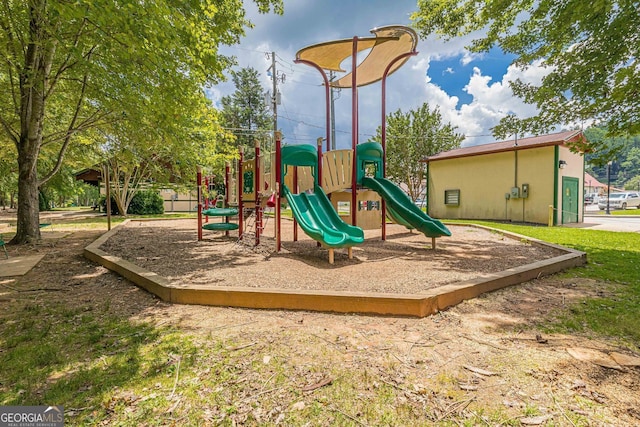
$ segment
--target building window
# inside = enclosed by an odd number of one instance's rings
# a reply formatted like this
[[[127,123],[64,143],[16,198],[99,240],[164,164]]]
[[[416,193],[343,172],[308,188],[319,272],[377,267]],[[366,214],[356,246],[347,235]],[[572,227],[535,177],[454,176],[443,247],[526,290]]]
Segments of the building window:
[[[339,215],[342,216],[347,216],[351,214],[350,209],[351,203],[347,201],[338,201],[337,204],[338,209],[337,210]]]
[[[445,190],[444,194],[445,204],[446,205],[458,206],[460,203],[460,190],[458,189],[456,190]]]
[[[359,201],[358,204],[358,210],[361,211],[365,211],[380,210],[380,201],[372,201],[368,200],[370,201]]]

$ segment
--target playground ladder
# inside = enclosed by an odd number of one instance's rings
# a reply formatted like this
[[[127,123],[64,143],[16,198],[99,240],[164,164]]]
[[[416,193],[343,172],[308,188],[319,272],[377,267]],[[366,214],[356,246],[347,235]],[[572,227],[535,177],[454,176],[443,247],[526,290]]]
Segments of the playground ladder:
[[[244,219],[244,226],[242,232],[237,241],[237,243],[243,243],[251,241],[255,242],[256,232],[260,233],[262,235],[266,222],[264,219],[264,214],[263,215],[263,222],[260,227],[257,227],[256,222],[256,217],[257,209],[259,209],[264,213],[264,208],[260,206],[256,206],[258,207],[251,209],[251,213]]]

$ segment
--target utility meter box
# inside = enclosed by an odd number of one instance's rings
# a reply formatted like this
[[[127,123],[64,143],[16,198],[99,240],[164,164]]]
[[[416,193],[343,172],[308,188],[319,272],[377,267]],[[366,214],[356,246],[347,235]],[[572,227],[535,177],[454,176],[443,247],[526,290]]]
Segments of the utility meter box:
[[[529,184],[522,184],[522,198],[528,198],[529,194]]]
[[[512,187],[510,191],[511,197],[512,198],[520,198],[520,188],[516,186],[517,187]]]

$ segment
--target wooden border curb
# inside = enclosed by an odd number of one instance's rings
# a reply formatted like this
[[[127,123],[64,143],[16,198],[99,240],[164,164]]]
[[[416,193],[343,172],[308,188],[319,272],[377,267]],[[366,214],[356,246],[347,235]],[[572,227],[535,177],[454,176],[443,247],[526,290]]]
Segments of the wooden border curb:
[[[132,220],[126,221],[104,234],[84,249],[83,254],[86,258],[99,264],[119,274],[144,289],[154,294],[164,301],[174,303],[262,309],[280,309],[418,317],[424,317],[485,293],[559,272],[571,268],[584,265],[586,261],[586,253],[513,233],[473,224],[455,224],[486,229],[497,232],[511,238],[538,245],[550,246],[566,253],[556,257],[457,283],[445,285],[417,294],[363,293],[266,288],[203,286],[194,287],[173,284],[166,278],[99,249],[101,245],[114,235],[119,227]]]

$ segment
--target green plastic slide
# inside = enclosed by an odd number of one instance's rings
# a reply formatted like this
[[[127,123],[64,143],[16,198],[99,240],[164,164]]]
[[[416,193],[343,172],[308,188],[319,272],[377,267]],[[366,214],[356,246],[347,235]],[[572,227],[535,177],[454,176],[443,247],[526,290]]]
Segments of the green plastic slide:
[[[385,201],[387,205],[387,210],[394,221],[410,229],[415,229],[429,237],[451,236],[451,232],[443,223],[436,219],[431,218],[418,207],[404,191],[391,181],[385,178],[362,177],[362,185],[378,193]]]
[[[296,220],[307,235],[327,247],[334,248],[350,247],[363,243],[365,234],[361,228],[345,223],[339,216],[321,187],[315,184],[314,193],[293,194],[284,184],[283,192]]]

